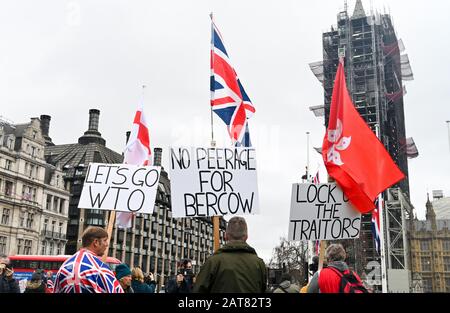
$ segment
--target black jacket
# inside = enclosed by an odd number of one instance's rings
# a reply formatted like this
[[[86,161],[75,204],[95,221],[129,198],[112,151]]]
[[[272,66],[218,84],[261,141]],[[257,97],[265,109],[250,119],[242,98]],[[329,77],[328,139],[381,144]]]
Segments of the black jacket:
[[[15,279],[9,280],[8,280],[4,274],[2,275],[0,275],[0,293],[20,293],[20,289],[18,283]]]
[[[193,289],[193,287],[192,280],[190,279],[185,278],[182,283],[178,286],[176,279],[176,275],[175,277],[169,280],[166,286],[166,293],[191,293]]]

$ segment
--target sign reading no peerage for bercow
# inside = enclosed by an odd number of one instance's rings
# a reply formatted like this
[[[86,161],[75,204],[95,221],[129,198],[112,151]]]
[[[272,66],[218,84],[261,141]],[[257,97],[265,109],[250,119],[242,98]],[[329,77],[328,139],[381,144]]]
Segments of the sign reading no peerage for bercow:
[[[288,238],[292,241],[323,240],[352,239],[359,238],[361,219],[361,214],[354,209],[338,185],[334,184],[293,184],[292,190],[290,220]]]
[[[88,168],[82,192],[79,203],[79,208],[109,210],[153,214],[156,193],[158,186],[160,174],[160,167],[150,166],[137,166],[125,164],[109,164],[91,163]]]
[[[255,148],[181,148],[177,147],[170,150],[171,196],[173,217],[182,217],[219,216],[254,214],[259,212]]]

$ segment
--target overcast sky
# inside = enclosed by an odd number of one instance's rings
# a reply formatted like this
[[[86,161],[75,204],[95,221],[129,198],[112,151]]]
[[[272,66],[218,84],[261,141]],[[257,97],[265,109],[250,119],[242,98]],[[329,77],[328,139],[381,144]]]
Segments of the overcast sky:
[[[99,129],[111,149],[121,153],[124,147],[126,131],[130,129],[143,84],[147,85],[145,96],[145,109],[151,125],[151,145],[167,150],[170,145],[209,145],[210,135],[209,85],[210,23],[208,14],[213,11],[231,60],[256,109],[250,124],[253,143],[257,150],[261,215],[248,217],[249,242],[264,259],[268,260],[280,237],[287,235],[290,203],[291,184],[300,180],[307,160],[306,131],[311,132],[311,146],[320,146],[324,134],[323,119],[314,117],[307,107],[323,104],[323,89],[309,69],[308,63],[322,60],[322,33],[335,24],[337,13],[344,8],[344,1],[327,0],[313,1],[284,0],[270,1],[252,0],[202,1],[196,0],[136,1],[17,0],[0,2],[0,114],[16,123],[28,122],[29,118],[47,114],[52,117],[50,135],[56,144],[75,143],[87,128],[89,108],[101,109]],[[450,23],[448,17],[450,2],[438,0],[381,1],[373,0],[374,10],[391,12],[399,38],[403,39],[415,77],[414,81],[406,83],[405,111],[407,137],[413,137],[421,155],[409,162],[409,176],[412,201],[420,219],[424,217],[427,190],[441,189],[450,197],[450,152],[446,120],[450,120],[450,57]],[[229,145],[225,126],[216,117],[214,130],[219,146]],[[320,156],[311,149],[310,162],[313,172],[319,166]],[[366,11],[370,11],[371,1],[363,2]],[[355,1],[350,0],[348,6],[352,14]],[[322,166],[321,179],[325,181],[325,173]],[[167,153],[162,164],[167,165]]]

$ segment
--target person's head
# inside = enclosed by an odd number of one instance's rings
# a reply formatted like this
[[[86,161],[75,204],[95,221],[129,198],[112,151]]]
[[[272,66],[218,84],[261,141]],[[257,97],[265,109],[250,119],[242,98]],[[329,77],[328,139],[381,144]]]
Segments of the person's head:
[[[181,262],[180,267],[184,269],[192,270],[192,261],[189,259],[183,259]]]
[[[8,267],[10,263],[10,261],[7,255],[3,254],[0,254],[0,275],[4,273],[7,266]]]
[[[281,276],[281,282],[287,281],[291,282],[292,277],[291,276],[289,273],[283,273]]]
[[[108,234],[103,228],[95,226],[89,226],[84,232],[82,236],[82,247],[87,249],[93,252],[98,256],[103,256],[109,244],[108,241]]]
[[[139,267],[135,267],[131,270],[132,280],[136,280],[142,282],[144,282],[144,275],[142,271]]]
[[[119,281],[122,287],[126,288],[130,286],[131,286],[132,277],[132,273],[130,269],[127,264],[122,263],[117,266],[115,270],[116,270],[116,277]]]
[[[248,237],[247,226],[247,224],[244,218],[235,216],[230,219],[227,226],[225,236],[226,241],[246,241]]]
[[[310,264],[309,265],[309,270],[314,273],[317,272],[319,263],[319,258],[318,256],[314,256],[312,259],[312,263]]]
[[[332,244],[327,248],[326,253],[327,262],[329,263],[339,261],[345,261],[346,257],[346,253],[342,245],[340,244]]]
[[[31,281],[34,282],[38,282],[42,281],[42,274],[40,272],[36,271],[32,274],[31,279]]]
[[[51,271],[47,271],[47,277],[50,278],[53,276],[53,272]]]

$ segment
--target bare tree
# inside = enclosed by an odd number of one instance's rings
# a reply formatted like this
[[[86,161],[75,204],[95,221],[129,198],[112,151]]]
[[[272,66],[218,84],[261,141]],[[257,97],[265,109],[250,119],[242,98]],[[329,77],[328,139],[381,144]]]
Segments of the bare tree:
[[[293,279],[298,283],[302,285],[306,284],[307,278],[305,274],[307,265],[307,244],[303,242],[288,241],[285,237],[280,237],[280,244],[273,249],[273,253],[269,263],[269,267],[274,268],[282,269],[292,275]]]

